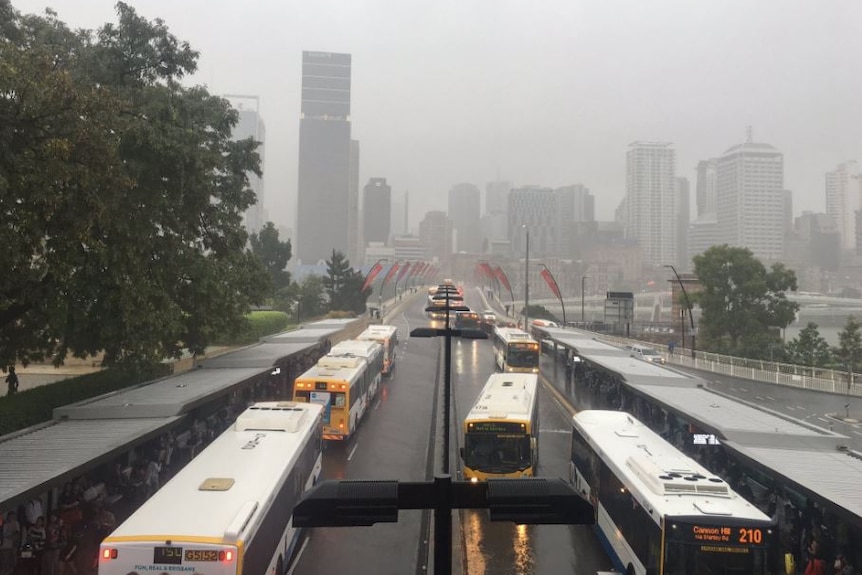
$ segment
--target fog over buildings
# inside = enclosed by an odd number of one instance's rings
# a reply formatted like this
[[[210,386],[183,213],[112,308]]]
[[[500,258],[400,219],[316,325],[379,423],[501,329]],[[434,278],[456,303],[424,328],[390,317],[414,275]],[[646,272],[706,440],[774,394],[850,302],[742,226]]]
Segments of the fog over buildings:
[[[825,210],[824,173],[862,154],[855,128],[862,118],[862,77],[839,64],[862,52],[862,4],[855,0],[751,0],[576,2],[547,2],[539,6],[484,0],[463,3],[387,2],[380,0],[307,3],[266,0],[240,4],[223,0],[143,0],[131,3],[143,16],[163,19],[173,32],[201,52],[199,71],[188,82],[206,84],[214,94],[257,94],[267,129],[266,208],[271,220],[293,227],[297,198],[302,52],[318,50],[353,55],[351,134],[363,144],[359,183],[384,173],[394,192],[410,191],[410,225],[415,229],[427,210],[446,209],[448,189],[464,181],[480,186],[501,179],[520,185],[563,186],[582,182],[595,194],[597,219],[610,220],[626,189],[626,146],[635,140],[673,142],[677,157],[677,175],[694,181],[698,161],[715,156],[744,139],[746,125],[754,125],[756,141],[770,143],[784,154],[786,188],[794,191],[795,212]],[[14,0],[13,5],[23,12],[40,12],[48,4],[71,26],[93,28],[114,19],[112,2],[101,0]]]

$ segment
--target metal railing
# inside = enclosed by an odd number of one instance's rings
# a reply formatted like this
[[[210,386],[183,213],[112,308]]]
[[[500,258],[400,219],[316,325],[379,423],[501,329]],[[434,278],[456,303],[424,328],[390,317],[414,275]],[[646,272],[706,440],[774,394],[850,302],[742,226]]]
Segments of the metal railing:
[[[850,384],[849,372],[730,356],[700,351],[696,351],[696,357],[692,358],[689,350],[677,347],[673,353],[665,352],[665,356],[668,363],[709,372],[804,389],[853,396],[862,397],[862,374],[854,373]],[[630,345],[654,345],[643,341],[596,333],[594,339],[622,347]]]

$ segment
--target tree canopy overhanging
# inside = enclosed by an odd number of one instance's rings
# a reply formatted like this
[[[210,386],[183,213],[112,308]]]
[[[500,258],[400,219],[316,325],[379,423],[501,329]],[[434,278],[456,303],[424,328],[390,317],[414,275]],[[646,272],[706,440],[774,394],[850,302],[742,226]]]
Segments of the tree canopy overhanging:
[[[693,258],[694,271],[703,289],[690,297],[700,306],[702,313],[698,328],[699,342],[706,350],[746,357],[768,357],[769,346],[781,341],[776,332],[793,322],[799,305],[787,299],[785,292],[797,290],[796,274],[780,263],[773,263],[769,270],[746,248],[721,245],[712,247]]]
[[[70,30],[52,11],[40,16],[18,14],[7,0],[0,0],[0,236],[2,272],[0,276],[0,363],[27,362],[50,357],[59,364],[67,355],[84,356],[104,352],[105,363],[151,362],[178,355],[183,348],[200,352],[214,334],[238,329],[250,304],[259,303],[269,282],[265,269],[246,247],[248,239],[242,225],[242,213],[255,201],[246,173],[261,173],[255,141],[232,141],[231,132],[239,117],[226,100],[209,94],[204,87],[183,87],[179,81],[196,70],[198,53],[172,35],[161,20],[147,21],[125,3],[116,4],[117,22],[94,31]]]

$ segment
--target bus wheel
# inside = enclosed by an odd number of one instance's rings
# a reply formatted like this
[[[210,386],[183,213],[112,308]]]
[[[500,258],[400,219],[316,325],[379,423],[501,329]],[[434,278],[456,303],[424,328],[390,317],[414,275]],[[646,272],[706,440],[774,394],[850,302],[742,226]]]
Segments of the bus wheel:
[[[629,563],[626,569],[626,575],[635,575],[635,569],[633,566],[633,564]]]
[[[283,556],[279,555],[277,562],[276,571],[276,575],[283,575],[284,573],[284,567]]]

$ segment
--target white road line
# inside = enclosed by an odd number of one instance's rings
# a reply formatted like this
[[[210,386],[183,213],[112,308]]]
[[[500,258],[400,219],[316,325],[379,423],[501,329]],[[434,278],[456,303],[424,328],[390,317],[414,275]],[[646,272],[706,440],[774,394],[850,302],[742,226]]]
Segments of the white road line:
[[[792,411],[796,409],[795,407],[791,406],[783,406],[787,409]]]
[[[358,447],[358,440],[354,445],[349,454],[347,458],[348,461],[350,461],[353,456],[355,452]]]
[[[775,398],[768,396],[766,396],[766,400],[767,399],[771,401],[775,401]]]
[[[741,391],[747,393],[748,391],[748,389],[744,388],[739,388]]]
[[[854,429],[853,431],[852,429],[852,432],[858,435],[862,435],[862,432],[859,431]]]
[[[824,422],[829,423],[829,420],[826,419],[818,416],[816,419],[817,419]]]
[[[801,409],[803,410],[806,408],[802,406],[796,406],[797,409]]]
[[[759,396],[755,396],[755,399],[761,401],[764,399],[763,397]]]
[[[296,555],[294,562],[292,566],[286,573],[286,575],[293,575],[294,572],[299,563],[299,561],[307,546],[310,540],[310,537],[305,537],[302,545],[300,549]]]

